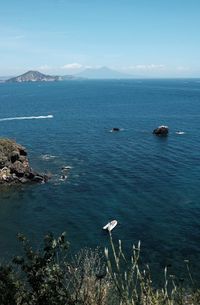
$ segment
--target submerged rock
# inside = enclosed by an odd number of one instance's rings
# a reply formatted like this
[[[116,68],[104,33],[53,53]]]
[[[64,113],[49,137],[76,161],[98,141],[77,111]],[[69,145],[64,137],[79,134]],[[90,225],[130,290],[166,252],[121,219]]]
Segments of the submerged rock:
[[[0,184],[24,183],[31,182],[46,182],[49,178],[47,175],[38,173],[34,171],[30,166],[27,156],[27,152],[25,148],[14,141],[9,139],[0,139]]]
[[[153,134],[157,135],[161,136],[160,135],[164,136],[168,135],[169,130],[168,126],[162,125],[153,130]]]

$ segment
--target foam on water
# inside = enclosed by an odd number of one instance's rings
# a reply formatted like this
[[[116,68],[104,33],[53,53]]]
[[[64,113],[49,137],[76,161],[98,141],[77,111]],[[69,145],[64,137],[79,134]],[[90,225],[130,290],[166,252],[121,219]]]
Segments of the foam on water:
[[[56,156],[47,154],[43,155],[41,157],[42,160],[49,161],[56,158]]]
[[[181,135],[185,134],[185,132],[181,131],[176,131],[176,134]]]

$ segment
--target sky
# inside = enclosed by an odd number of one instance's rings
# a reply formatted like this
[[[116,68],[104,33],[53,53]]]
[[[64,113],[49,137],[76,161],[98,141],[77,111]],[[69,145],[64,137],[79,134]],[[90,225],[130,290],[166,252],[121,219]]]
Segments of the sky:
[[[8,0],[0,2],[0,76],[18,75],[29,70],[37,70],[44,73],[64,75],[69,74],[75,74],[87,68],[98,68],[104,66],[138,77],[200,77],[200,41],[199,37],[200,23],[200,0],[64,0]]]

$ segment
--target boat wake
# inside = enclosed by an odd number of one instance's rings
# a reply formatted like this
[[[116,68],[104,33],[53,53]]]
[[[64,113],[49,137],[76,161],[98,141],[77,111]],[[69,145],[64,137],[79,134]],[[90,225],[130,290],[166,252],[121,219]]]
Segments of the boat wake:
[[[30,116],[18,117],[2,118],[1,117],[0,122],[6,121],[19,120],[25,120],[40,119],[52,119],[53,117],[53,115],[48,115],[46,116]]]

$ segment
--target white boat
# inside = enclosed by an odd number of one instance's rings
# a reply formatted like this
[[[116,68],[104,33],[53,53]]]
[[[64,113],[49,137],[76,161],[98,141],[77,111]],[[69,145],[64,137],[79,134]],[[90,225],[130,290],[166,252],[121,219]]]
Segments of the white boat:
[[[186,133],[182,131],[177,131],[176,134],[181,135]]]
[[[116,226],[118,222],[116,221],[118,220],[112,220],[112,221],[106,224],[103,228],[105,230],[112,231]]]

